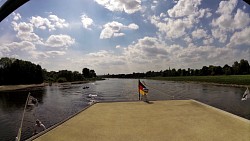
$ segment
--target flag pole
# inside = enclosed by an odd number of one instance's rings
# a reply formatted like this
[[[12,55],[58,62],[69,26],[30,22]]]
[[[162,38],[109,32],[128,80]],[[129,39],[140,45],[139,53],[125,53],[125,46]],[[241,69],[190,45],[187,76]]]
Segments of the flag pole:
[[[16,138],[16,141],[20,141],[21,135],[22,126],[24,118],[24,116],[27,104],[30,96],[30,91],[27,97],[24,109],[22,116],[20,127],[18,131],[18,134]]]
[[[138,90],[139,102],[140,100],[140,87],[139,89],[140,85],[139,86],[140,79],[138,79]]]

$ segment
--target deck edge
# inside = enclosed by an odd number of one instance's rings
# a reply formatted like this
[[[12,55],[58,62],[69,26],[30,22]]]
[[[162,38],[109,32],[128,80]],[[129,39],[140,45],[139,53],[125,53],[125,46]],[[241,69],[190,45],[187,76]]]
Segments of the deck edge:
[[[104,101],[100,102],[96,102],[90,105],[89,105],[78,112],[61,121],[50,127],[44,131],[38,134],[27,139],[26,141],[31,141],[43,135],[57,127],[62,124],[79,114],[92,106],[99,103],[105,103],[122,102],[144,102],[142,101]],[[233,118],[235,118],[239,120],[247,123],[250,124],[250,120],[244,118],[234,114],[228,112],[212,106],[206,104],[193,99],[186,99],[199,104],[213,110],[218,111],[218,112]],[[154,101],[168,101],[168,100],[151,100]],[[169,100],[169,102],[170,101],[172,100]]]
[[[212,106],[198,101],[193,99],[189,99],[192,101],[207,107],[212,109],[213,110],[217,111],[228,116],[238,119],[244,122],[250,123],[250,120],[247,119],[239,116],[231,113],[218,108]]]
[[[79,114],[89,108],[97,103],[98,103],[100,102],[96,102],[92,104],[87,106],[88,107],[85,107],[81,110],[74,114],[59,122],[46,129],[46,130],[35,135],[25,140],[26,141],[31,141],[43,135],[57,127],[65,122]]]

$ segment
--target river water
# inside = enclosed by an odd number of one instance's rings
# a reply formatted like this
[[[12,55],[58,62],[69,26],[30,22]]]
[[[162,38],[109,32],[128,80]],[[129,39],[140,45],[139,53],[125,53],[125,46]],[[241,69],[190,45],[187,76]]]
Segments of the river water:
[[[40,119],[47,128],[59,122],[76,113],[85,107],[89,105],[90,99],[89,94],[97,95],[94,99],[98,101],[134,101],[138,99],[138,80],[134,79],[108,79],[106,80],[93,82],[84,84],[64,85],[55,85],[39,88],[5,92],[0,92],[0,141],[13,141],[17,133],[20,123],[24,106],[28,93],[30,92],[32,96],[38,99],[38,106],[34,107],[29,107],[26,109],[22,132],[22,140],[26,139],[32,136],[32,133],[34,129],[35,120]],[[203,84],[176,82],[149,80],[140,80],[147,85],[149,92],[148,99],[151,100],[194,99],[207,104],[242,117],[250,120],[250,99],[241,102],[241,98],[246,88],[219,86]],[[87,89],[83,89],[83,87],[88,87]]]

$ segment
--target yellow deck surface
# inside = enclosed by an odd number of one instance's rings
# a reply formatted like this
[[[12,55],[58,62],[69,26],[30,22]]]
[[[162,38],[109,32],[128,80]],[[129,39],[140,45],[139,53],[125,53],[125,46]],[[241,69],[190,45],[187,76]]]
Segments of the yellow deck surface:
[[[151,105],[144,102],[122,102],[98,103],[83,111],[67,121],[35,139],[35,141],[167,141],[165,140],[172,141],[250,141],[250,121],[233,115],[228,113],[195,101],[193,100],[173,100],[169,101],[153,101]]]

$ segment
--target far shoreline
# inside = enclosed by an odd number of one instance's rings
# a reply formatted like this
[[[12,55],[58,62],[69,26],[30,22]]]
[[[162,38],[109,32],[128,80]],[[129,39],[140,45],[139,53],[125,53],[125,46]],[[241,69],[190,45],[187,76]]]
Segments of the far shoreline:
[[[45,82],[46,83],[36,84],[28,84],[12,85],[0,85],[0,92],[5,91],[12,91],[25,89],[32,88],[38,88],[42,87],[49,86],[49,83]],[[51,84],[53,85],[59,85],[74,84],[82,84],[90,82],[91,81],[73,81],[75,82],[70,82],[59,83],[57,82]]]
[[[45,82],[46,83],[36,84],[29,84],[13,85],[0,85],[0,92],[5,91],[12,91],[25,89],[32,88],[37,88],[42,87],[49,86],[49,83]],[[157,79],[151,78],[146,78],[146,79],[162,81],[164,82],[165,81],[177,82],[184,83],[191,83],[198,84],[211,85],[218,86],[233,87],[237,87],[241,88],[248,87],[250,88],[250,85],[246,85],[232,84],[225,84],[219,83],[207,82],[191,81],[186,81],[170,80]],[[75,82],[70,82],[59,83],[57,82],[51,84],[53,85],[60,85],[77,84],[82,84],[87,83],[92,81],[73,81]]]
[[[41,87],[48,86],[48,83],[42,83],[40,84],[28,84],[14,85],[1,85],[0,87],[0,91],[12,91],[24,89],[31,88],[36,88]]]
[[[191,81],[173,81],[173,80],[170,82],[178,82],[182,83],[180,82],[189,83],[199,84],[208,85],[218,86],[231,87],[236,87],[240,88],[249,87],[250,89],[250,85],[246,85],[232,84],[224,84],[220,83],[206,82]],[[171,81],[169,80],[158,80],[161,81]],[[152,80],[156,80],[158,79],[154,79]]]
[[[209,85],[220,86],[233,87],[237,87],[241,88],[246,87],[250,87],[250,75],[233,75],[229,76],[190,76],[166,77],[155,77],[147,78],[147,79],[163,81],[167,81],[187,83],[204,84]]]

